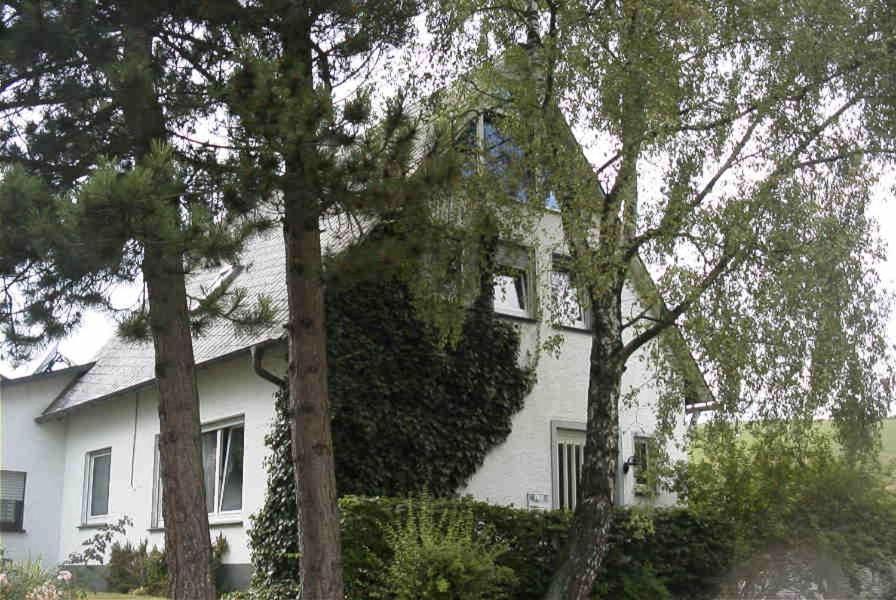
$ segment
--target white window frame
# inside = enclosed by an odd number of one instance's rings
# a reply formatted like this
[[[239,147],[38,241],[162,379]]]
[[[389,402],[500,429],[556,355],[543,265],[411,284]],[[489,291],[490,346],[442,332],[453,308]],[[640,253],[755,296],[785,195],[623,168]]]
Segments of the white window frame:
[[[87,452],[85,458],[84,483],[82,509],[82,523],[87,524],[103,524],[108,521],[111,510],[111,501],[112,465],[111,460],[112,448],[110,447],[100,449]],[[110,469],[107,494],[107,512],[102,514],[93,515],[92,498],[93,492],[95,460],[104,456],[109,456]]]
[[[573,481],[571,487],[568,479],[568,468],[564,470],[567,476],[564,482],[564,502],[561,502],[560,467],[558,447],[561,443],[581,447],[580,454],[576,467],[581,472],[584,459],[584,438],[586,431],[586,424],[581,422],[551,420],[551,443],[550,448],[552,479],[552,505],[554,509],[563,509],[574,510],[576,503],[579,481]],[[581,435],[581,443],[571,441],[572,436],[577,438]],[[567,501],[571,497],[573,498],[572,502]]]
[[[637,433],[633,435],[632,456],[636,457],[639,443],[643,443],[647,445],[645,451],[648,465],[637,464],[632,467],[633,481],[633,494],[638,497],[649,496],[655,490],[651,490],[649,480],[645,482],[638,482],[639,474],[643,473],[650,468],[650,461],[651,445],[657,444],[655,435],[644,433]]]
[[[5,533],[20,533],[24,532],[24,514],[25,500],[27,493],[27,472],[10,469],[0,469],[0,477],[3,474],[20,475],[22,480],[21,489],[21,499],[7,498],[4,500],[14,502],[20,502],[22,506],[21,514],[21,518],[10,522],[3,522],[0,526],[0,532]],[[4,496],[8,493],[7,489],[0,490]]]
[[[530,250],[522,246],[501,243],[498,247],[495,258],[495,277],[499,276],[508,271],[517,271],[523,278],[523,309],[505,306],[499,306],[497,296],[493,297],[494,309],[497,314],[529,319],[534,318],[535,313],[534,309],[536,296],[535,292],[533,272],[533,257]],[[495,287],[493,281],[493,293]]]
[[[591,330],[591,322],[590,313],[583,299],[582,291],[574,284],[574,275],[570,269],[565,265],[569,262],[568,258],[555,256],[552,262],[552,266],[550,274],[551,280],[549,283],[551,302],[551,319],[555,326],[574,329],[587,330]],[[564,320],[563,315],[559,314],[558,307],[558,299],[554,292],[554,283],[553,279],[556,274],[565,274],[569,279],[569,288],[575,291],[581,317],[572,321]]]
[[[219,507],[220,484],[219,480],[221,465],[219,460],[221,439],[223,430],[240,426],[243,430],[243,441],[245,454],[246,435],[244,414],[210,422],[202,425],[201,434],[218,431],[216,443],[215,470],[214,486],[212,503],[213,507]],[[162,507],[162,494],[159,443],[159,436],[155,435],[155,462],[153,475],[154,479],[152,503],[151,528],[155,529],[164,527],[164,523]],[[241,518],[245,504],[244,484],[240,491],[241,497],[241,509],[224,511],[214,510],[208,513],[210,522],[223,521],[229,521]],[[245,455],[244,453],[243,473],[245,477]]]

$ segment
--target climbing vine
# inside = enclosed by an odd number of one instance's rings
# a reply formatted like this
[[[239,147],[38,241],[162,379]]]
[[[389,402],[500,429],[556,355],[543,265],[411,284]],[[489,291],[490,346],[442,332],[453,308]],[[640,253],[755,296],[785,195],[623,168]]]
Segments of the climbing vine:
[[[468,311],[458,343],[444,345],[436,331],[416,316],[408,288],[397,279],[384,281],[360,279],[347,286],[329,286],[327,323],[332,421],[338,487],[340,495],[406,495],[426,490],[436,496],[453,496],[482,463],[487,453],[510,434],[512,416],[520,409],[533,381],[532,371],[519,365],[520,337],[512,324],[494,317],[489,296],[490,286],[483,286],[483,293]],[[295,597],[297,544],[295,491],[290,450],[288,403],[283,390],[276,394],[276,417],[265,442],[271,451],[265,463],[268,476],[265,504],[253,518],[250,539],[254,570],[252,587],[265,598]]]

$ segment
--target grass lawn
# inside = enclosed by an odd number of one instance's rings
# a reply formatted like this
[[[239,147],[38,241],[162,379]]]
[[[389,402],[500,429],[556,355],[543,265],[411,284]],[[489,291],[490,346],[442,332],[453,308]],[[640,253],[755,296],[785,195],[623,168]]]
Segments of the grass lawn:
[[[126,594],[110,593],[95,593],[97,594],[88,595],[87,600],[166,600],[162,598],[146,596],[135,596]]]

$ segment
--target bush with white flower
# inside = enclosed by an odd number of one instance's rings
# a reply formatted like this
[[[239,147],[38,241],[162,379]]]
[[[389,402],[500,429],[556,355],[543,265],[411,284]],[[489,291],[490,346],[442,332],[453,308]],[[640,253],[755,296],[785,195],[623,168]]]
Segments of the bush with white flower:
[[[0,600],[83,600],[87,594],[78,588],[72,572],[65,570],[47,570],[42,567],[39,561],[20,561],[4,563],[0,570]]]

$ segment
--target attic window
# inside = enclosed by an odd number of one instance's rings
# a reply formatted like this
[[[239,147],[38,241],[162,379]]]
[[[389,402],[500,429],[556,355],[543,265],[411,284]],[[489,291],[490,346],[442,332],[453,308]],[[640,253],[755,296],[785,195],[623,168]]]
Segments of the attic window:
[[[242,270],[242,266],[238,265],[223,265],[214,280],[207,286],[201,286],[203,291],[206,295],[214,292],[221,288],[226,288]]]
[[[479,115],[473,122],[470,133],[471,143],[482,152],[485,170],[501,180],[509,196],[522,203],[529,203],[530,193],[536,181],[543,183],[546,179],[543,174],[539,174],[524,162],[525,155],[521,147],[501,131],[498,125],[499,117],[491,112]],[[549,191],[544,201],[544,207],[553,210],[559,210],[559,205],[554,191]]]

